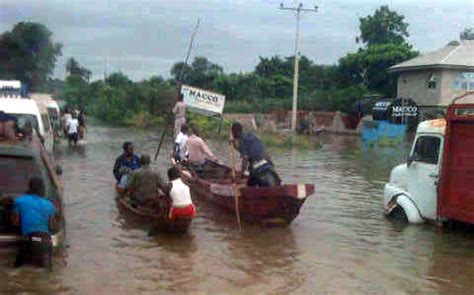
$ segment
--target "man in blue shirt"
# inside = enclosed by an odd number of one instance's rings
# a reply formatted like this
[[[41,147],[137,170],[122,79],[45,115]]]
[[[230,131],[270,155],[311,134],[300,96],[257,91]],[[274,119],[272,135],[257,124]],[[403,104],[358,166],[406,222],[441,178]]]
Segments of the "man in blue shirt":
[[[12,212],[12,224],[20,226],[22,236],[26,239],[21,243],[15,264],[15,268],[25,264],[30,264],[42,267],[50,268],[52,264],[52,242],[50,232],[53,225],[53,218],[56,210],[52,202],[44,198],[45,192],[45,187],[42,178],[32,177],[29,182],[28,191],[24,194],[19,196],[14,200]]]
[[[140,160],[138,156],[134,154],[134,150],[133,143],[128,141],[123,144],[123,154],[118,157],[115,162],[113,170],[113,173],[119,187],[125,188],[127,180],[127,175],[133,171],[141,167]]]
[[[242,173],[248,169],[249,173],[248,186],[255,186],[266,187],[271,186],[277,186],[281,184],[281,180],[275,170],[272,162],[266,151],[264,146],[260,139],[254,133],[243,133],[242,126],[240,123],[236,122],[231,126],[232,133],[234,140],[232,144],[239,152],[242,158]]]

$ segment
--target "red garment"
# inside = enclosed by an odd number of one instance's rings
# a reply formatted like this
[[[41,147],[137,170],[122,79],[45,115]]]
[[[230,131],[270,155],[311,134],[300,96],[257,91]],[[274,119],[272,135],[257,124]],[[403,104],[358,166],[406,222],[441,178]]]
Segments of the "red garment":
[[[178,218],[183,217],[191,218],[195,216],[196,214],[195,206],[192,204],[189,205],[185,207],[171,207],[170,214],[169,213],[170,220],[174,220]]]

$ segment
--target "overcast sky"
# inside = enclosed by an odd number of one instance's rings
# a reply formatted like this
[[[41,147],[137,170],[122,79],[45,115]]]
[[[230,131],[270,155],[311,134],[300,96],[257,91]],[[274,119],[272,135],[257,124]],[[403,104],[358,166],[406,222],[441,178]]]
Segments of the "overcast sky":
[[[53,0],[0,0],[0,32],[10,30],[16,22],[27,20],[43,23],[54,33],[54,39],[63,44],[63,55],[57,64],[55,73],[57,77],[64,78],[64,61],[71,56],[91,70],[96,78],[102,77],[107,62],[108,72],[122,71],[136,81],[156,74],[169,77],[169,71],[173,63],[184,59],[192,30],[199,16],[201,21],[192,56],[204,56],[223,66],[226,72],[252,71],[260,56],[280,55],[285,57],[294,53],[295,17],[293,12],[279,10],[280,1],[289,6],[295,5],[297,1],[251,0]],[[301,53],[309,57],[318,64],[332,64],[345,54],[358,48],[355,39],[358,34],[358,18],[372,13],[381,5],[386,5],[404,16],[409,25],[410,41],[415,48],[423,52],[434,50],[459,37],[459,31],[468,26],[474,26],[474,0],[385,0],[319,0],[315,1],[302,1],[305,7],[319,6],[318,13],[305,13],[301,21]]]

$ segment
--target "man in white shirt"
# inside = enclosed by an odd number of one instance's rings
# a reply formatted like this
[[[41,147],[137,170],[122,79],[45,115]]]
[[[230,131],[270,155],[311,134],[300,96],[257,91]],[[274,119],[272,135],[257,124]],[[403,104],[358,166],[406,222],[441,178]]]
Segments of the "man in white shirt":
[[[79,123],[77,118],[74,113],[72,117],[70,120],[69,119],[66,125],[67,126],[68,138],[68,143],[70,146],[72,141],[75,145],[77,145],[78,137],[78,131]]]
[[[176,167],[173,167],[168,170],[169,186],[169,196],[171,199],[171,206],[169,214],[169,219],[172,221],[176,219],[185,218],[193,218],[196,214],[196,210],[193,204],[191,196],[190,188],[182,181],[180,177],[179,172]]]
[[[176,162],[180,162],[184,161],[187,157],[186,142],[187,144],[188,136],[188,128],[185,124],[181,126],[181,129],[176,138],[173,153],[173,158],[174,158]]]
[[[67,109],[63,115],[61,119],[62,127],[64,132],[64,136],[66,139],[68,134],[67,125],[68,121],[72,119],[72,116],[69,110]]]

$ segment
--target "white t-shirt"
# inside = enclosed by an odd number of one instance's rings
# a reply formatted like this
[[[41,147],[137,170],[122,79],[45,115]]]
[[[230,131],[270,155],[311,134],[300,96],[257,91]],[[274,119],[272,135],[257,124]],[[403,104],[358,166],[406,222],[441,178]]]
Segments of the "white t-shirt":
[[[78,128],[79,124],[78,120],[74,118],[68,120],[67,125],[68,130],[68,134],[78,133]]]
[[[185,158],[187,155],[187,151],[185,147],[188,139],[188,136],[185,134],[181,132],[179,132],[175,140],[175,144],[179,145],[178,146],[178,150],[181,159]]]
[[[192,204],[190,189],[186,184],[184,184],[180,178],[177,179],[172,181],[172,187],[170,192],[170,196],[172,200],[172,206],[175,207],[185,207]]]
[[[72,119],[72,115],[69,113],[65,113],[62,118],[63,122],[64,125],[62,126],[67,126],[68,121]]]

